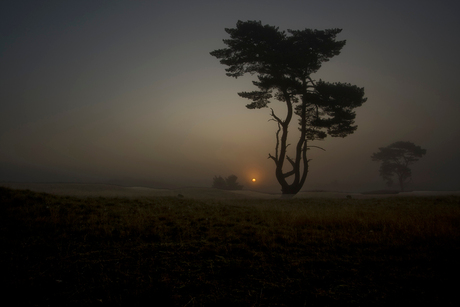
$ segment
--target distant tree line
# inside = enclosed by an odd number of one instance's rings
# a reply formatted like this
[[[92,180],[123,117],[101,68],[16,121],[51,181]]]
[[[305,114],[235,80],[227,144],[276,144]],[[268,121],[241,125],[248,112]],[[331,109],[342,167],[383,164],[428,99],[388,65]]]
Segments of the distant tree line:
[[[225,190],[240,190],[244,187],[237,182],[237,176],[233,175],[231,175],[224,179],[223,177],[219,176],[214,176],[213,181],[212,187],[215,188]]]

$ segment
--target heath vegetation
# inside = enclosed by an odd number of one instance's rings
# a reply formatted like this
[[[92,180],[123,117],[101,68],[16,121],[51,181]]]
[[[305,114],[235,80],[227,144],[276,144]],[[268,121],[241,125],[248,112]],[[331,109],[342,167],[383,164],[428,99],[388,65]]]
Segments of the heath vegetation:
[[[365,199],[191,199],[184,197],[127,198],[71,197],[0,188],[2,263],[2,277],[7,300],[19,306],[34,306],[143,305],[147,303],[160,306],[327,306],[349,304],[360,306],[380,306],[414,304],[421,305],[456,306],[459,302],[455,280],[459,276],[460,236],[460,196],[428,197],[401,197]]]

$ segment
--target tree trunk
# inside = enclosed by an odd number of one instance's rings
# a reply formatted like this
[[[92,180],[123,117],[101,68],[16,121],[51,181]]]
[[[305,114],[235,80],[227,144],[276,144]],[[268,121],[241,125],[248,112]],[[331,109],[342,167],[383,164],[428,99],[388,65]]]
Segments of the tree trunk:
[[[399,180],[401,192],[404,192],[404,179],[400,177]]]
[[[281,186],[281,190],[283,195],[291,195],[293,196],[299,192],[303,186],[307,176],[308,172],[308,161],[306,158],[306,149],[302,153],[302,158],[304,166],[303,165],[303,170],[301,178],[296,177],[290,185],[286,180],[286,174],[282,172],[281,166],[277,165],[276,176],[277,180]],[[300,173],[300,165],[296,164],[296,169],[290,172],[291,173],[295,172]]]
[[[275,175],[281,187],[282,194],[288,197],[296,194],[300,191],[304,184],[308,173],[308,161],[306,153],[307,151],[307,144],[306,135],[307,129],[306,108],[307,102],[305,97],[302,98],[302,108],[300,112],[301,119],[300,124],[300,128],[301,134],[296,146],[294,159],[292,159],[288,156],[286,151],[289,144],[287,144],[288,130],[289,124],[292,118],[293,112],[293,108],[290,96],[286,89],[283,92],[285,98],[287,109],[287,114],[284,121],[277,117],[274,113],[273,108],[271,115],[278,124],[279,129],[276,135],[277,143],[275,149],[276,154],[273,156],[269,154],[269,158],[274,160],[276,167]],[[287,172],[283,172],[284,161],[289,162],[293,170]],[[293,182],[290,185],[286,180],[286,178],[294,176]],[[281,139],[278,137],[281,131]]]

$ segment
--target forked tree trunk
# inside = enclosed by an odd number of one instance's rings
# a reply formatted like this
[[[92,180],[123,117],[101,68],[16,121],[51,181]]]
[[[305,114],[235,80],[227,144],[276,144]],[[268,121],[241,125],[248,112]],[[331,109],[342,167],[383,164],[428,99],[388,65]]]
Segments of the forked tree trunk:
[[[282,163],[277,163],[276,168],[276,173],[275,173],[277,180],[281,186],[281,189],[283,196],[289,197],[289,195],[293,196],[299,192],[302,188],[305,182],[308,172],[308,161],[306,158],[306,150],[301,149],[303,150],[298,154],[302,156],[297,160],[304,163],[302,168],[300,163],[292,163],[293,170],[287,173],[283,173],[282,168]],[[294,175],[293,182],[289,184],[286,179],[292,175],[288,175],[290,174]]]
[[[307,146],[306,135],[306,126],[305,109],[306,103],[302,103],[301,120],[301,134],[296,146],[294,159],[292,159],[288,156],[286,151],[288,146],[287,141],[289,123],[291,121],[293,112],[292,108],[292,104],[289,96],[286,91],[285,96],[288,112],[285,120],[283,121],[276,116],[272,110],[272,117],[278,122],[277,143],[275,150],[275,156],[268,155],[275,162],[276,168],[275,175],[281,187],[282,195],[287,197],[292,196],[298,193],[304,185],[308,172]],[[283,172],[284,161],[289,162],[293,170],[287,172]],[[294,176],[293,182],[289,184],[285,179],[292,176]],[[278,137],[281,131],[281,139]]]

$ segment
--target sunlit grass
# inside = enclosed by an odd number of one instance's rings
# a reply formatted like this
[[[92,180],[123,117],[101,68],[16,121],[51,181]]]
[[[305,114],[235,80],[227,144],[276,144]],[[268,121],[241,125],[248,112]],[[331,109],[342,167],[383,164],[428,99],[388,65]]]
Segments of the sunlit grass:
[[[76,198],[0,188],[2,227],[6,274],[2,274],[11,291],[23,290],[33,294],[19,298],[19,303],[37,305],[84,305],[100,303],[111,305],[142,304],[144,299],[164,301],[164,306],[199,306],[220,305],[259,306],[330,305],[354,302],[360,305],[394,303],[399,297],[419,303],[436,302],[453,303],[456,298],[449,294],[449,278],[459,274],[456,263],[460,254],[460,197],[401,197],[370,199],[264,199],[191,199],[174,197],[138,198]]]

